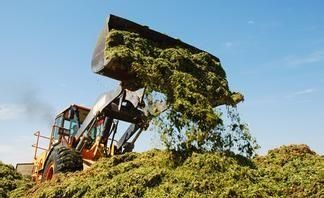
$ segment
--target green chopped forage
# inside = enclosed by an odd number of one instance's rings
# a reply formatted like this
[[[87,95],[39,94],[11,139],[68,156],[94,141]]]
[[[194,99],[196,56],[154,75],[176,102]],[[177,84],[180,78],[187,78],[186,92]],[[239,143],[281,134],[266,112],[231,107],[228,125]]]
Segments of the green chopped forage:
[[[280,197],[322,197],[324,193],[323,162],[324,158],[312,151],[305,145],[290,145],[269,151],[267,155],[250,159],[232,153],[212,152],[176,152],[153,150],[141,153],[129,153],[109,158],[102,158],[88,170],[80,172],[56,175],[52,180],[34,186],[24,192],[16,193],[14,197],[40,198],[44,197],[48,198],[113,197],[146,197],[150,198],[177,197]]]
[[[0,161],[0,197],[2,198],[15,197],[20,197],[24,192],[32,187],[32,183],[29,178],[25,177],[18,173],[12,165],[8,165],[3,163]],[[19,194],[19,196],[15,195]],[[15,193],[12,192],[14,191]]]
[[[217,58],[206,52],[200,51],[179,46],[167,46],[163,43],[157,43],[142,37],[139,34],[126,31],[110,30],[106,40],[105,59],[110,62],[109,67],[110,73],[116,73],[122,71],[135,76],[134,78],[124,79],[121,84],[126,88],[131,89],[136,89],[140,87],[146,87],[146,98],[154,92],[157,92],[165,96],[165,102],[167,107],[163,113],[154,118],[163,123],[150,122],[159,126],[156,130],[160,132],[165,143],[168,148],[179,150],[186,149],[212,150],[220,146],[219,142],[210,143],[221,138],[218,130],[223,124],[220,113],[216,111],[215,107],[222,105],[226,105],[234,107],[240,102],[244,100],[243,95],[239,93],[231,92],[228,85],[225,72]]]

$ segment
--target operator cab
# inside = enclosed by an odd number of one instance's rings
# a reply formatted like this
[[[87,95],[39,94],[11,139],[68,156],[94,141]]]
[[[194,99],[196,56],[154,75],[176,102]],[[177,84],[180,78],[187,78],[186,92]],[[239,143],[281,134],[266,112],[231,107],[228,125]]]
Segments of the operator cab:
[[[85,119],[91,109],[74,104],[64,110],[56,116],[52,130],[52,133],[53,143],[56,143],[63,140],[64,139],[67,141],[66,143],[70,144],[72,140],[71,138],[75,135]],[[62,137],[66,137],[65,136],[69,138],[62,138]]]

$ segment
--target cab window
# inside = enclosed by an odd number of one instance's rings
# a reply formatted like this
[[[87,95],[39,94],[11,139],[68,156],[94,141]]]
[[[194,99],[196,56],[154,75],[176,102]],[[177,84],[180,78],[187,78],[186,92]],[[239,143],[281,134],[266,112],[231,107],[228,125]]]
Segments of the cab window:
[[[53,131],[53,137],[56,141],[59,137],[59,127],[63,126],[62,125],[63,118],[62,115],[60,116],[55,119]]]

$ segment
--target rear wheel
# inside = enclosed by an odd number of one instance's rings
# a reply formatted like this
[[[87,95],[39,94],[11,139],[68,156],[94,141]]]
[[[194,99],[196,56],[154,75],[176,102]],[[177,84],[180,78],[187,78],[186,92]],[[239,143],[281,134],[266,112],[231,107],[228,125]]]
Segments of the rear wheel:
[[[55,146],[49,156],[45,165],[44,170],[42,177],[42,181],[48,180],[52,179],[53,175],[57,173],[75,172],[83,169],[83,163],[81,155],[73,149],[70,149],[63,146]]]

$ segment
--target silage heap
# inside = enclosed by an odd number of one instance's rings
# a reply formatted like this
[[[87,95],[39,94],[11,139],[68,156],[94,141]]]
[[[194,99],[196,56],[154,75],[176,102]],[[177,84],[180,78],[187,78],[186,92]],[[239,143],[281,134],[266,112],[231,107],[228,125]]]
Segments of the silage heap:
[[[31,187],[31,184],[28,179],[22,176],[21,174],[17,173],[12,165],[8,165],[3,163],[0,160],[0,198],[5,198],[9,197],[9,193],[14,190],[16,189],[16,193],[20,193],[29,187]],[[17,196],[13,196],[11,197],[15,197]]]
[[[142,153],[128,153],[123,155],[101,160],[89,169],[82,172],[56,176],[52,181],[40,184],[20,195],[33,198],[44,197],[50,198],[59,197],[67,198],[76,197],[156,197],[320,197],[324,195],[324,182],[323,157],[316,154],[305,145],[290,145],[269,151],[267,155],[258,157],[251,160],[238,155],[231,155],[212,152],[186,154],[155,150]]]

